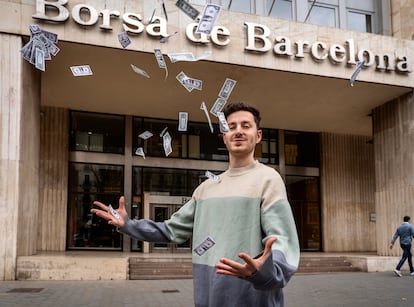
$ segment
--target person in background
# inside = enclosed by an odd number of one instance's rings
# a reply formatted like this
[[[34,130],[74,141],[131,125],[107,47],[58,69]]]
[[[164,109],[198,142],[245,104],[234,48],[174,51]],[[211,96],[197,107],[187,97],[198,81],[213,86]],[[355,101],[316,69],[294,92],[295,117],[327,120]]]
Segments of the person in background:
[[[125,209],[124,196],[119,199],[119,207],[113,215],[106,204],[98,202],[93,203],[99,208],[93,208],[91,212],[107,220],[109,224],[119,227],[119,231],[139,240],[154,242],[182,243],[191,238],[193,246],[193,273],[195,306],[227,307],[260,306],[284,306],[283,289],[297,270],[300,256],[300,251],[296,226],[287,196],[285,184],[278,172],[254,159],[254,149],[263,137],[260,128],[260,112],[246,103],[231,103],[223,110],[230,130],[222,135],[229,154],[229,165],[226,171],[203,182],[196,188],[190,200],[167,220],[163,222],[156,222],[146,219],[135,220],[129,218]],[[119,214],[119,220],[114,216]]]
[[[397,240],[398,236],[400,241],[400,246],[403,251],[403,254],[399,262],[394,270],[394,272],[398,277],[402,277],[401,268],[408,258],[408,262],[411,276],[414,276],[414,270],[412,262],[411,245],[412,247],[412,239],[414,236],[414,227],[409,223],[410,217],[405,215],[403,218],[403,222],[397,229],[392,239],[389,247],[392,249],[396,240]]]

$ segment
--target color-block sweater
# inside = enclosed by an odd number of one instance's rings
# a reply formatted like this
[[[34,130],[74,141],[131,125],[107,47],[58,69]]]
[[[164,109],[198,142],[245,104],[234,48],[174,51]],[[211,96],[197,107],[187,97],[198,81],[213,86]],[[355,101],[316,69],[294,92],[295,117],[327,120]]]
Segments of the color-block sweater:
[[[283,288],[297,270],[300,254],[296,226],[287,197],[284,183],[277,171],[256,161],[247,167],[229,169],[216,178],[206,180],[195,190],[191,199],[165,222],[154,222],[150,220],[127,220],[121,231],[139,240],[158,242],[182,243],[191,238],[193,246],[193,269],[195,306],[200,307],[208,306],[212,307],[273,306],[283,306]],[[242,263],[243,261],[237,256],[239,252],[244,252],[253,257],[260,256],[263,251],[265,242],[272,236],[276,236],[277,240],[272,247],[272,252],[259,271],[249,278],[243,279],[216,273],[215,264],[219,263],[220,258],[225,257]]]

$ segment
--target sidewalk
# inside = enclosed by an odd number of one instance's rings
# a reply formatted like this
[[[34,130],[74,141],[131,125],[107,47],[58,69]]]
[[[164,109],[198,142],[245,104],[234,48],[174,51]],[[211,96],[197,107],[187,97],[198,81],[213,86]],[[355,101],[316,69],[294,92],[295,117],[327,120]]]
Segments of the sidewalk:
[[[193,306],[192,279],[183,280],[136,280],[114,281],[0,281],[0,307],[27,307],[84,306],[109,307],[118,306],[159,307],[182,307]],[[414,306],[414,277],[409,275],[407,271],[402,272],[406,275],[401,278],[395,276],[393,272],[365,273],[366,272],[314,275],[295,275],[285,289],[285,307],[337,307],[342,306],[387,307]]]

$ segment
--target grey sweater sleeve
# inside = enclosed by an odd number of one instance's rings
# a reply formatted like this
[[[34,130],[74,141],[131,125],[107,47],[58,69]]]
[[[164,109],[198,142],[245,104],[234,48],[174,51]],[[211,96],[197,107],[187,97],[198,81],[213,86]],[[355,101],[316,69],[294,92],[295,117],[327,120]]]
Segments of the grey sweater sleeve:
[[[127,215],[125,218],[125,225],[118,230],[121,232],[127,234],[132,237],[140,241],[159,242],[167,243],[171,242],[171,234],[167,226],[164,222],[155,222],[151,220],[145,219],[135,220],[137,219],[131,220]]]

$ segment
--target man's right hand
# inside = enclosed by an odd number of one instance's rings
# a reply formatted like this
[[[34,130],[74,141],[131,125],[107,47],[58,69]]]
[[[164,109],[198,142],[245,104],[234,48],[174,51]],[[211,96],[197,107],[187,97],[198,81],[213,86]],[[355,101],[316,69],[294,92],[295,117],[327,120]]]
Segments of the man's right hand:
[[[118,219],[110,213],[110,210],[108,206],[100,202],[96,201],[92,203],[100,208],[95,208],[91,209],[91,213],[96,214],[97,216],[102,218],[108,221],[108,224],[113,225],[117,227],[123,227],[125,224],[125,219],[127,215],[127,213],[125,209],[125,203],[124,196],[121,196],[119,200],[119,208],[115,210],[119,213],[121,219]]]

